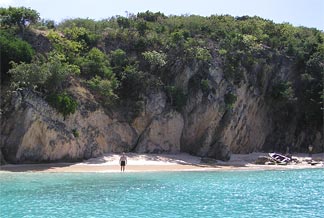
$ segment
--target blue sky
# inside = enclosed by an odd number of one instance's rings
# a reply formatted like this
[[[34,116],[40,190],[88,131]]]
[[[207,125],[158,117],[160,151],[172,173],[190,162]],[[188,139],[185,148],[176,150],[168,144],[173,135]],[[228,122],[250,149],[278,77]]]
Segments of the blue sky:
[[[160,11],[167,15],[176,15],[193,14],[207,16],[214,14],[220,15],[227,14],[234,16],[240,16],[247,15],[252,16],[256,15],[268,19],[272,20],[277,23],[287,22],[297,26],[315,27],[320,30],[324,31],[324,0],[162,0],[158,1],[154,0],[0,0],[0,7],[16,6],[22,6],[29,7],[38,11],[42,18],[54,20],[59,22],[65,19],[78,17],[98,20],[118,15],[126,16],[126,11],[133,13],[144,12],[148,10],[155,12]]]

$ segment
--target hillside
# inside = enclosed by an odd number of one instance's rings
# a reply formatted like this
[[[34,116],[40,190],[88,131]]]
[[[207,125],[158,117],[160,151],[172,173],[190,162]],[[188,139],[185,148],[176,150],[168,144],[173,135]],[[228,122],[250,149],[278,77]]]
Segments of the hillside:
[[[302,27],[295,27],[287,23],[277,24],[259,17],[202,16],[166,16],[161,13],[146,12],[126,17],[118,16],[99,21],[88,19],[71,19],[54,26],[54,21],[40,20],[38,13],[30,9],[35,19],[28,19],[28,25],[18,25],[7,18],[14,15],[15,9],[0,9],[1,23],[0,35],[1,57],[1,154],[6,162],[19,163],[34,162],[75,161],[97,157],[107,152],[170,153],[186,152],[198,156],[229,160],[231,153],[248,153],[256,151],[272,151],[285,152],[288,146],[292,152],[305,152],[311,143],[315,152],[324,152],[323,118],[324,34],[319,30]]]

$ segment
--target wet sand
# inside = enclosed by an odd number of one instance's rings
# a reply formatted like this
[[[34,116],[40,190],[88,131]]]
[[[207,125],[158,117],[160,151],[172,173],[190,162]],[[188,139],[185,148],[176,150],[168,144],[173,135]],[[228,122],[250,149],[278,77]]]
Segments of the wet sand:
[[[207,163],[203,163],[200,157],[193,156],[183,153],[172,155],[144,154],[126,153],[128,161],[125,172],[138,172],[171,171],[221,171],[244,170],[283,170],[294,169],[317,168],[324,168],[323,159],[324,161],[324,153],[318,154],[314,154],[311,159],[307,154],[296,154],[292,157],[298,161],[287,165],[258,165],[254,162],[261,156],[268,156],[267,153],[235,154],[232,155],[230,161],[225,162],[221,161],[213,161]],[[100,157],[87,160],[80,163],[59,163],[37,164],[11,164],[0,166],[0,172],[120,172],[119,159],[119,154],[106,154]]]

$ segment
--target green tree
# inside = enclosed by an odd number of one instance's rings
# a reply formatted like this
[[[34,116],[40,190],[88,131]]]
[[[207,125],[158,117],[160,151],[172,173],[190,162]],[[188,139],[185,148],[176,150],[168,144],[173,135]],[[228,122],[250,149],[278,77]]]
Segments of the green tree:
[[[23,62],[19,64],[13,62],[13,67],[9,71],[12,77],[12,84],[14,88],[28,88],[46,90],[53,92],[59,91],[63,89],[69,75],[70,76],[79,73],[79,68],[75,65],[71,65],[65,62],[65,57],[54,53],[50,55],[49,60],[37,59],[33,60],[32,62],[28,64]]]
[[[34,24],[37,23],[40,18],[39,13],[35,10],[29,8],[23,7],[17,7],[19,8],[13,7],[9,7],[8,9],[4,8],[0,8],[0,21],[2,25],[6,26],[6,25],[10,27],[16,25],[18,26],[21,34],[24,35],[25,30],[30,24]]]
[[[233,108],[235,103],[237,100],[237,96],[235,94],[231,93],[226,93],[224,97],[224,101],[227,109],[231,109]]]
[[[150,22],[154,22],[158,21],[159,17],[161,19],[167,18],[166,17],[163,13],[159,12],[153,13],[155,12],[147,11],[145,12],[139,13],[137,14],[137,18],[140,18],[146,21]]]
[[[107,56],[97,48],[92,48],[87,54],[84,58],[82,58],[79,60],[82,71],[82,74],[86,76],[87,78],[91,78],[97,75],[101,77],[102,78],[111,79],[113,76],[112,68],[111,68],[109,60]]]
[[[68,115],[75,113],[76,110],[78,105],[77,101],[75,100],[69,95],[65,92],[61,92],[63,93],[56,93],[52,94],[47,97],[47,100],[52,107],[56,108],[58,112],[59,112],[63,115],[64,119],[65,120]]]
[[[191,47],[186,50],[187,54],[190,59],[194,59],[205,62],[209,62],[211,59],[212,58],[208,49],[200,47]]]
[[[1,54],[0,56],[1,74],[2,82],[8,81],[7,80],[7,73],[10,68],[10,62],[13,61],[17,63],[22,62],[29,63],[32,59],[35,53],[34,49],[31,46],[31,45],[26,42],[3,30],[0,30],[0,50]]]
[[[117,22],[119,27],[123,29],[128,28],[130,28],[130,20],[127,18],[120,16],[118,17],[117,18]]]
[[[156,67],[164,67],[162,66],[166,65],[167,61],[166,62],[167,57],[165,53],[161,52],[153,51],[145,51],[147,52],[143,52],[142,54],[145,60],[148,61],[151,66]]]
[[[8,73],[11,75],[11,79],[13,88],[28,88],[37,89],[45,87],[45,82],[49,80],[50,74],[49,69],[45,66],[38,60],[36,60],[29,64],[23,62],[19,64],[12,62],[12,69],[10,69]]]
[[[58,52],[65,55],[69,61],[73,63],[79,56],[82,50],[83,51],[85,49],[84,44],[81,42],[70,40],[66,38],[65,38],[60,34],[59,33],[52,30],[48,33],[47,37],[53,45],[56,51],[57,52]]]
[[[97,36],[93,33],[87,30],[86,28],[82,27],[71,27],[73,28],[68,28],[64,29],[64,36],[68,39],[72,41],[78,42],[82,45],[83,49],[85,49],[94,45],[97,39]]]
[[[114,72],[121,72],[123,68],[127,65],[128,61],[127,56],[125,51],[121,49],[116,49],[118,50],[111,51],[110,54],[111,60],[111,64],[113,68]]]
[[[324,86],[323,88],[324,80],[324,53],[320,52],[315,52],[311,57],[306,64],[306,68],[305,73],[301,75],[301,82],[302,80],[301,87],[302,89],[301,104],[305,114],[305,118],[308,125],[314,123],[320,126],[323,125],[323,106]]]
[[[49,71],[50,76],[49,77],[45,84],[46,86],[45,88],[51,92],[55,92],[60,91],[64,89],[64,85],[67,84],[67,78],[71,76],[80,74],[80,70],[78,66],[76,65],[71,64],[67,63],[67,61],[64,55],[55,53],[51,53],[49,57],[47,62],[43,63],[43,66],[46,71]]]
[[[291,102],[296,100],[294,90],[291,82],[280,82],[273,87],[272,96],[275,100],[287,102]]]
[[[99,93],[104,101],[108,101],[108,103],[118,98],[118,97],[115,93],[116,88],[117,90],[118,85],[118,81],[115,79],[109,79],[111,80],[105,79],[103,79],[99,76],[97,75],[87,82],[91,89]]]

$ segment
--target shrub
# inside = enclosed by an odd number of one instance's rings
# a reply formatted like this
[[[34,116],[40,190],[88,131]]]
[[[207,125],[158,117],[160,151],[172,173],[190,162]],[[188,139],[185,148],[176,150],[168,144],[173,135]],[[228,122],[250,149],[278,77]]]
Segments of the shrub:
[[[103,79],[99,76],[94,76],[90,81],[89,79],[88,84],[92,90],[96,91],[102,96],[104,100],[110,101],[118,98],[114,91],[117,89],[118,85],[118,81],[117,81],[114,76],[111,80],[107,79]]]
[[[167,59],[166,54],[162,53],[164,52],[150,51],[146,51],[148,52],[143,52],[142,54],[145,60],[149,62],[151,65],[152,66],[162,67],[167,64],[166,57]]]
[[[207,79],[202,79],[200,84],[201,86],[202,91],[206,93],[207,92],[209,91],[209,83]]]
[[[17,63],[22,62],[29,63],[32,59],[33,55],[34,57],[35,52],[31,46],[31,45],[24,41],[18,38],[6,31],[0,30],[0,50],[1,54],[0,56],[1,76],[7,75],[6,74],[10,68],[10,61],[13,61]]]
[[[71,114],[75,113],[77,106],[78,106],[77,101],[76,101],[69,95],[65,92],[61,93],[54,93],[48,96],[47,99],[47,100],[51,106],[55,108],[59,112],[63,115],[64,119],[65,120],[68,115]]]
[[[75,138],[79,137],[79,132],[75,127],[73,130],[72,128],[72,134],[75,136],[73,137],[77,137]]]
[[[122,69],[122,68],[126,66],[128,61],[127,58],[126,52],[121,49],[118,49],[110,52],[111,60],[111,64],[115,72],[116,71],[121,71]]]
[[[34,89],[43,88],[45,85],[46,81],[48,81],[50,74],[49,70],[44,67],[41,63],[41,62],[37,60],[32,63],[28,64],[23,62],[19,64],[12,62],[12,68],[8,72],[11,76],[11,85],[15,88],[30,88]]]
[[[280,82],[273,87],[272,96],[275,100],[282,101],[292,101],[296,100],[296,99],[294,95],[294,91],[292,87],[292,83],[290,82]]]
[[[92,48],[85,57],[80,59],[80,61],[79,65],[81,66],[82,72],[85,75],[89,78],[91,78],[97,75],[98,76],[109,79],[112,78],[113,74],[112,70],[110,66],[110,63],[107,56],[97,48]]]
[[[191,48],[188,48],[187,51],[189,58],[191,58],[205,62],[206,62],[210,61],[212,57],[211,56],[209,51],[208,50],[208,49],[200,47],[195,47]]]
[[[231,93],[227,93],[226,95],[225,93],[224,100],[225,104],[227,109],[232,109],[237,99],[237,96]]]
[[[12,77],[12,85],[16,88],[22,87],[26,87],[34,89],[38,89],[38,88],[51,91],[52,92],[58,91],[63,89],[63,84],[65,83],[68,76],[76,74],[79,74],[79,70],[78,66],[65,63],[65,56],[53,53],[52,53],[48,59],[49,60],[41,59],[37,59],[33,60],[31,64],[22,63],[18,64],[13,62],[12,65],[12,69],[8,71]]]

